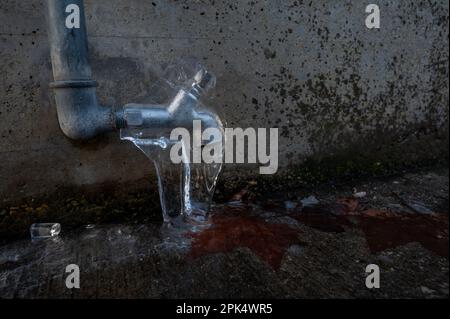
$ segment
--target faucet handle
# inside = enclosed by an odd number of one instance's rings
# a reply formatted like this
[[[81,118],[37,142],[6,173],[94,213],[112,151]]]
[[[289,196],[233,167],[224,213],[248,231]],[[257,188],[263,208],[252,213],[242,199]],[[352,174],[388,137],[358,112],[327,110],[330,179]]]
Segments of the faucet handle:
[[[196,73],[194,77],[194,82],[192,85],[193,89],[195,89],[198,93],[198,95],[203,94],[204,94],[209,90],[215,86],[216,82],[216,77],[205,69],[202,69]]]

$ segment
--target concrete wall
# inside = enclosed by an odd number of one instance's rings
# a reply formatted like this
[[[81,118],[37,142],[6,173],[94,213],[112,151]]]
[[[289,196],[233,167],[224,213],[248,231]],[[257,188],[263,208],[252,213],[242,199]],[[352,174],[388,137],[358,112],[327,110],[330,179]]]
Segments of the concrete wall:
[[[448,126],[448,0],[415,1],[401,0],[235,1],[194,0],[188,1],[161,0],[86,0],[86,12],[94,79],[99,82],[98,96],[102,104],[119,106],[143,96],[164,65],[182,56],[196,56],[217,75],[218,83],[213,102],[214,106],[223,110],[229,127],[280,127],[280,161],[282,166],[290,168],[310,157],[330,157],[356,153],[370,156],[371,152],[386,150],[387,154],[409,161],[432,159],[447,154]],[[105,182],[123,182],[136,180],[153,172],[149,161],[128,143],[119,141],[118,134],[110,134],[84,146],[68,141],[59,130],[53,98],[47,84],[52,80],[43,1],[1,0],[0,9],[0,200],[6,200],[52,191],[62,186],[94,185]],[[381,8],[381,30],[370,30],[365,27],[365,5],[376,2]]]

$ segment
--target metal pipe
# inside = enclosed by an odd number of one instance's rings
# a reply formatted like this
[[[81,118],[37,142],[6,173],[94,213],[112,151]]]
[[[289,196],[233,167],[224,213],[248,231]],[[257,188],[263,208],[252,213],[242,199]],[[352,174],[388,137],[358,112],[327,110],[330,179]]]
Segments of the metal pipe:
[[[84,10],[83,0],[47,0],[47,22],[53,72],[54,82],[50,84],[54,91],[60,126],[65,135],[74,140],[87,140],[99,134],[117,129],[116,122],[121,123],[120,113],[117,119],[111,107],[102,106],[98,104],[96,94],[97,83],[91,79],[91,69],[89,61],[87,37]],[[66,28],[66,22],[67,14],[66,9],[70,4],[78,6],[80,22],[79,28]]]
[[[200,70],[194,77],[194,82],[190,88],[181,89],[168,106],[128,104],[122,110],[115,112],[109,107],[99,105],[97,101],[96,90],[97,83],[91,79],[91,69],[89,61],[87,36],[83,0],[47,0],[47,13],[48,35],[50,45],[54,82],[50,84],[54,91],[59,122],[61,128],[65,135],[74,140],[86,140],[102,133],[128,127],[138,127],[145,128],[159,134],[168,131],[175,127],[185,127],[191,129],[193,120],[197,119],[202,121],[204,127],[221,127],[220,119],[213,113],[206,111],[198,111],[198,98],[216,83],[214,77],[204,70]],[[65,25],[68,14],[65,9],[70,5],[79,9],[79,27],[69,28]]]

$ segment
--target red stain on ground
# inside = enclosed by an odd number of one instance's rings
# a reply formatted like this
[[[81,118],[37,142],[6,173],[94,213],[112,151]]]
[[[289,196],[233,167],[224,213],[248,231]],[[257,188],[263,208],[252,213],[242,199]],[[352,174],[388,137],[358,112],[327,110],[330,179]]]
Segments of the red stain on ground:
[[[443,257],[449,258],[449,222],[448,215],[441,214],[427,215],[405,215],[401,216],[396,214],[375,217],[365,216],[362,214],[357,217],[358,226],[365,234],[368,245],[372,252],[379,252],[391,248],[413,242],[418,242],[427,249]]]
[[[399,213],[387,210],[371,209],[362,208],[357,198],[338,198],[334,203],[317,205],[287,212],[282,202],[267,200],[260,209],[282,215],[289,216],[306,225],[321,231],[339,233],[351,228],[360,230],[364,233],[370,252],[375,253],[413,242],[417,242],[427,249],[443,257],[449,258],[449,213],[439,214],[413,214],[406,212]],[[212,226],[202,232],[189,234],[193,239],[189,257],[196,257],[219,252],[228,253],[239,247],[247,247],[275,269],[279,268],[283,255],[292,244],[301,244],[298,231],[285,224],[268,223],[260,218],[247,215],[252,208],[241,201],[242,197],[240,193],[233,205],[227,205],[225,210],[218,210],[212,217]]]
[[[193,240],[189,255],[192,257],[197,257],[212,253],[225,252],[230,252],[239,247],[247,247],[271,266],[275,269],[279,268],[283,256],[285,252],[291,245],[300,243],[298,238],[299,232],[285,224],[275,224],[266,222],[260,218],[247,216],[226,216],[218,214],[212,217],[212,227],[199,233],[190,233]]]
[[[338,199],[336,203],[328,205],[319,206],[313,209],[307,209],[298,214],[291,216],[306,225],[319,230],[327,232],[343,232],[347,228],[356,228],[361,229],[364,233],[369,247],[372,253],[375,253],[409,243],[414,242],[418,242],[427,249],[441,256],[448,258],[449,254],[449,218],[448,214],[437,214],[423,215],[406,213],[398,213],[374,209],[370,209],[358,211],[358,201],[355,199]]]

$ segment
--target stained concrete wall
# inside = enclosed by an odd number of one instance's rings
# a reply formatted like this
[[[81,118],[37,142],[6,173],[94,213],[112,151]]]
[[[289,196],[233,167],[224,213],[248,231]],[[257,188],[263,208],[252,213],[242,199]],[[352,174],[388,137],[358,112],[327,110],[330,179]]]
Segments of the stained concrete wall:
[[[102,104],[120,106],[146,93],[164,65],[182,56],[196,56],[217,75],[218,83],[212,103],[224,113],[229,127],[280,127],[280,163],[284,169],[292,169],[306,159],[358,154],[370,155],[380,151],[394,158],[407,161],[430,160],[448,154],[448,18],[448,0],[415,1],[405,0],[232,1],[199,0],[195,1],[155,0],[86,0],[86,9],[90,50],[94,77],[99,83],[99,99]],[[153,172],[148,160],[128,143],[119,141],[118,134],[110,134],[86,145],[80,145],[67,140],[59,129],[53,98],[48,86],[52,78],[45,22],[43,0],[1,0],[0,9],[0,200],[5,200],[53,191],[63,186],[95,185],[105,182],[124,182],[137,180]],[[370,30],[365,27],[365,6],[371,2],[379,4],[381,11],[381,30]]]

